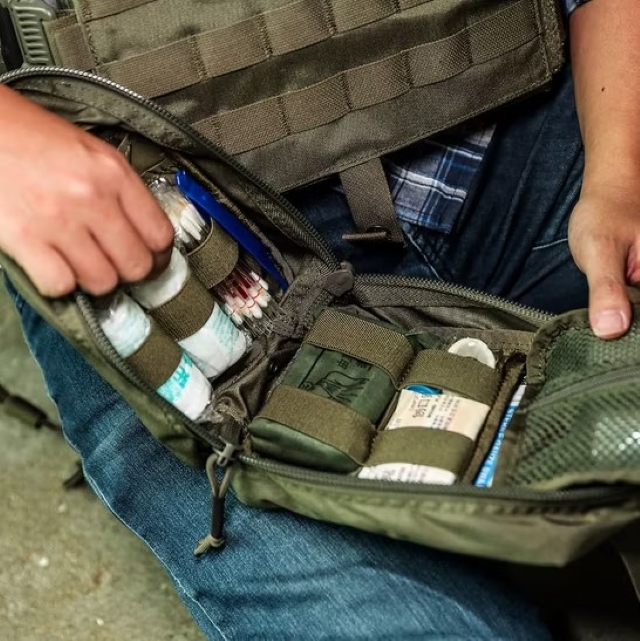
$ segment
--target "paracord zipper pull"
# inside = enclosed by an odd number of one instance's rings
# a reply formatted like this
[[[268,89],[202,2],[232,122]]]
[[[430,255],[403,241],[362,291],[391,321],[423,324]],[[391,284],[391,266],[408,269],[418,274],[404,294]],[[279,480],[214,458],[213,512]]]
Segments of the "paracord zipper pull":
[[[206,461],[206,471],[212,490],[212,502],[211,531],[205,538],[200,541],[194,551],[194,555],[200,556],[213,549],[219,549],[225,546],[224,529],[225,505],[226,496],[235,472],[235,453],[241,448],[231,443],[226,443],[224,450],[220,452],[214,452]],[[218,482],[216,471],[217,467],[226,468],[221,484]]]

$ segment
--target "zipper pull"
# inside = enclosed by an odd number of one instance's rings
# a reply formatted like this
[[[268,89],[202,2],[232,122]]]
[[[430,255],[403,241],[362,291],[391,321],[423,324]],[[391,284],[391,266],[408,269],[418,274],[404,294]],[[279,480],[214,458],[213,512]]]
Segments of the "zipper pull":
[[[355,271],[353,266],[349,263],[345,261],[341,263],[339,268],[327,276],[323,285],[323,289],[337,298],[341,297],[352,290],[355,284]]]
[[[223,450],[215,452],[208,457],[206,464],[206,471],[212,491],[211,529],[209,534],[199,542],[193,554],[199,557],[213,549],[219,549],[225,546],[224,529],[225,507],[226,494],[231,484],[235,471],[235,454],[242,448],[227,441]],[[218,482],[216,471],[220,468],[225,469],[222,482]]]

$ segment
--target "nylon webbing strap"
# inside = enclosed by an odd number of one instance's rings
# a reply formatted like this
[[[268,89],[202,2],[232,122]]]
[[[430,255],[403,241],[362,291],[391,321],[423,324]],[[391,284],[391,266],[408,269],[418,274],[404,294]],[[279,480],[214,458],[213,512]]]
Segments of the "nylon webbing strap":
[[[342,404],[295,387],[281,385],[277,387],[257,417],[279,423],[324,443],[346,454],[361,465],[368,456],[371,440],[375,432],[374,427],[367,418]]]
[[[472,440],[459,433],[443,430],[407,427],[405,428],[383,431],[377,434],[367,466],[371,466],[389,463],[405,463],[435,467],[449,471],[459,476],[463,471],[472,453],[474,445]]]
[[[331,310],[324,310],[305,339],[305,342],[321,348],[340,352],[374,366],[386,372],[394,384],[398,385],[403,373],[413,357],[413,348],[405,336],[393,330],[350,315]]]
[[[442,350],[422,350],[416,356],[410,368],[402,382],[403,387],[413,384],[423,384],[440,389],[444,389],[487,405],[492,405],[500,386],[500,376],[496,370],[485,365],[472,358],[458,356]]]
[[[68,60],[73,61],[73,68],[84,71],[92,69],[96,64],[93,56],[87,44],[83,28],[76,20],[74,16],[65,16],[59,19],[42,23],[44,28],[55,60]]]
[[[82,15],[86,21],[102,18],[129,10],[147,4],[154,2],[154,0],[75,0],[79,6]]]
[[[149,337],[136,352],[126,359],[135,371],[149,384],[156,389],[166,382],[175,371],[180,363],[182,353],[180,347],[152,321],[152,329]]]
[[[346,71],[314,85],[220,114],[218,121],[202,120],[198,125],[203,132],[219,131],[222,144],[232,153],[240,153],[278,139],[290,133],[302,131],[330,122],[353,110],[360,109],[398,97],[412,88],[439,82],[514,49],[535,38],[539,31],[533,3],[528,0],[521,1],[450,36],[406,50],[382,60]],[[376,10],[367,10],[371,0],[349,0],[351,7],[338,2],[331,12],[322,0],[302,0],[281,8],[254,16],[248,20],[169,43],[150,51],[104,64],[95,63],[97,72],[146,96],[153,97],[165,95],[213,77],[217,77],[311,45],[334,35],[360,27],[376,19],[381,19],[403,10],[402,3],[385,3]],[[86,51],[79,51],[76,32],[62,30],[56,33],[54,47],[60,54],[59,64],[80,69],[92,55],[86,31],[93,26],[84,25]],[[237,130],[238,120],[243,123],[242,131]]]
[[[475,24],[447,38],[419,46],[370,64],[350,69],[311,86],[211,116],[194,124],[196,128],[220,144],[233,154],[245,152],[293,134],[309,130],[330,123],[350,113],[397,98],[413,89],[443,81],[525,44],[537,36],[537,25],[531,4],[523,0],[486,20]]]
[[[212,224],[209,234],[203,243],[188,255],[189,264],[193,272],[206,289],[211,289],[222,281],[232,272],[239,260],[239,251],[237,243],[216,224]]]
[[[397,219],[389,187],[382,164],[379,158],[374,159],[341,172],[340,176],[346,197],[358,232],[342,235],[343,240],[352,242],[363,241],[387,241],[404,244],[404,237]]]
[[[176,341],[181,341],[193,335],[205,325],[213,312],[215,304],[211,295],[191,272],[182,290],[171,300],[150,312],[152,316],[165,331]]]
[[[158,96],[187,87],[204,79],[223,75],[267,60],[272,57],[296,51],[343,33],[383,19],[403,10],[402,0],[299,0],[283,7],[260,13],[234,24],[184,38],[161,46],[149,51],[100,65],[95,61],[98,72],[147,96]],[[94,28],[92,22],[151,2],[153,0],[127,0],[121,3],[116,0],[83,0],[81,13],[87,34]],[[59,31],[56,35],[58,52],[67,56],[60,59],[62,64],[76,68],[79,61],[91,56],[90,36],[85,37],[84,52],[70,46],[65,40],[76,36],[73,32]],[[420,5],[431,0],[420,0]]]

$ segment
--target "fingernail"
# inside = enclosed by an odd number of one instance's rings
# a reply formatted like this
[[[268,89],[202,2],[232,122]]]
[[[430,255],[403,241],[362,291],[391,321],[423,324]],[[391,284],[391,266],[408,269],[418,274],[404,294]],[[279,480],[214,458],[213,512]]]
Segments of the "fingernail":
[[[625,317],[621,311],[604,311],[597,315],[594,321],[593,331],[599,338],[607,338],[617,336],[626,331],[627,327],[627,322]]]

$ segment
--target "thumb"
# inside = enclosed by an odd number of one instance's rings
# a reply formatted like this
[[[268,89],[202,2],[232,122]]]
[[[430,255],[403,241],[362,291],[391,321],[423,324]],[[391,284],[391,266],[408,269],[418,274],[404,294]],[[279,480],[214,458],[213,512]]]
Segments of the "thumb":
[[[629,328],[631,316],[631,309],[626,286],[626,275],[627,257],[629,249],[626,245],[607,239],[605,240],[592,240],[583,247],[581,267],[587,277],[589,288],[589,312],[590,324],[597,337],[604,339],[612,339],[617,338],[625,334]]]

